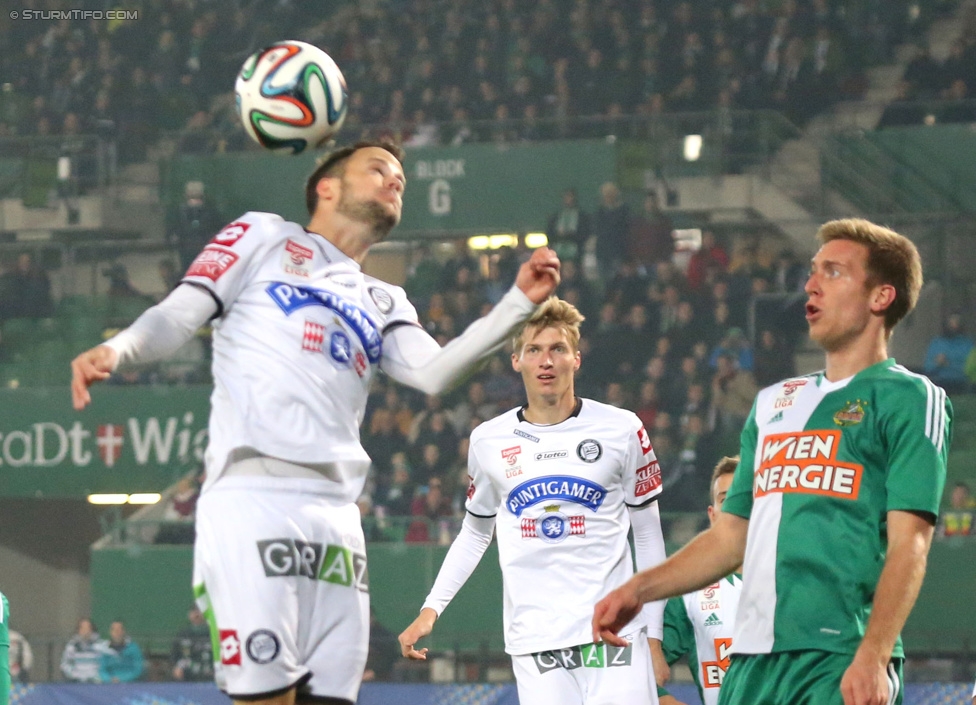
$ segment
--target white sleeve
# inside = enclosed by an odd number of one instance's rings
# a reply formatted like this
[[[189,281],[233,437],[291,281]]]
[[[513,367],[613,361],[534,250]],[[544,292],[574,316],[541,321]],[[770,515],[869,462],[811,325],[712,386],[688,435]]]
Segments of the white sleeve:
[[[400,325],[392,328],[383,336],[384,347],[381,368],[396,380],[430,395],[435,395],[444,391],[475,363],[493,353],[503,345],[512,331],[529,317],[537,308],[519,288],[514,286],[490,312],[470,325],[462,334],[441,348],[434,339],[417,325]]]
[[[192,284],[180,284],[163,301],[145,311],[132,325],[104,343],[118,352],[118,365],[152,362],[169,356],[189,341],[196,331],[218,312],[218,304],[207,290]]]
[[[446,555],[433,586],[422,607],[432,609],[440,616],[444,610],[474,571],[491,541],[495,524],[495,517],[480,517],[466,514],[460,531]]]
[[[633,531],[636,567],[638,571],[646,570],[663,562],[666,558],[666,554],[658,501],[638,508],[628,508]],[[648,626],[647,638],[663,639],[663,618],[666,599],[645,604],[642,610]]]

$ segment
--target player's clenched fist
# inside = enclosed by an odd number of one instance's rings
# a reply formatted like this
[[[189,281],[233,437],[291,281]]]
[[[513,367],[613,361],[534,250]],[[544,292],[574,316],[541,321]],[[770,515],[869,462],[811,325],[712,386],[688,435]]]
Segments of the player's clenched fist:
[[[592,622],[592,630],[594,642],[604,641],[610,644],[621,647],[627,646],[629,642],[618,636],[618,632],[635,617],[643,606],[631,581],[629,581],[610,593],[595,606]]]
[[[416,642],[430,634],[438,615],[432,608],[423,608],[417,618],[398,637],[402,655],[407,658],[417,660],[426,660],[427,648],[415,649]]]
[[[516,277],[516,284],[534,304],[540,304],[553,294],[560,281],[560,263],[558,257],[554,251],[546,247],[540,247],[534,251],[529,260],[522,264]]]
[[[113,371],[117,361],[117,352],[112,348],[106,345],[99,345],[77,356],[71,363],[72,375],[71,387],[73,406],[75,410],[81,410],[90,403],[91,399],[88,389],[93,383],[107,379]]]

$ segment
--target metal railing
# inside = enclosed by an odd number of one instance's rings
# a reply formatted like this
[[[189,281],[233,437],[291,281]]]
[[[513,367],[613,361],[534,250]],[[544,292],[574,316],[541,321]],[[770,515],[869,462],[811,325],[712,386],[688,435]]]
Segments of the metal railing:
[[[458,515],[432,519],[425,516],[365,516],[362,521],[364,532],[368,543],[391,543],[410,542],[428,544],[449,545],[458,534],[464,515]],[[178,521],[151,519],[122,519],[119,514],[107,518],[102,525],[106,535],[97,543],[99,548],[160,544],[173,545],[191,545],[194,539],[193,519]],[[667,543],[681,544],[695,534],[707,527],[707,518],[704,512],[665,512],[660,515]]]

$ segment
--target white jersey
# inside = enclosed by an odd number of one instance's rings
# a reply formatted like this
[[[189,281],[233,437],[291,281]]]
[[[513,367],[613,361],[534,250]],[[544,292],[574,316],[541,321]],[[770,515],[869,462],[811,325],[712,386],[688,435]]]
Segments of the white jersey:
[[[354,502],[361,492],[369,460],[359,437],[371,377],[381,358],[383,332],[399,324],[417,324],[417,315],[402,289],[362,274],[360,266],[325,239],[273,214],[249,212],[222,229],[191,265],[183,281],[206,288],[218,303],[213,339],[214,377],[205,491],[220,477],[234,450],[245,450],[303,465],[338,464],[329,479],[327,492],[341,502]]]
[[[689,664],[704,705],[717,705],[721,686],[728,668],[738,605],[742,587],[741,575],[733,574],[697,591],[669,600],[665,610],[663,650],[669,664],[687,653]]]
[[[593,604],[633,575],[633,559],[627,536],[631,522],[625,505],[638,506],[648,503],[661,492],[661,472],[646,432],[634,413],[586,399],[579,400],[573,415],[561,423],[545,426],[525,422],[521,409],[514,409],[475,428],[470,438],[467,511],[477,516],[495,516],[504,591],[504,627],[507,653],[515,655],[576,646],[592,641],[591,621]],[[642,613],[621,632],[627,634],[646,626]]]

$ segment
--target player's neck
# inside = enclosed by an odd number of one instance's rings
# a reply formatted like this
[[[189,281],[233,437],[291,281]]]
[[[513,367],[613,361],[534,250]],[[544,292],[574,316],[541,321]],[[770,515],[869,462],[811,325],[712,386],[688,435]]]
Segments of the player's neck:
[[[319,215],[313,217],[306,229],[310,233],[320,236],[327,240],[341,252],[361,265],[365,259],[373,242],[369,225],[342,217],[333,213],[329,218]]]
[[[826,363],[825,376],[828,381],[833,382],[846,379],[871,366],[888,359],[887,340],[883,329],[876,333],[863,336],[836,350],[826,351]]]
[[[549,425],[561,423],[570,417],[576,409],[577,400],[573,389],[571,388],[561,395],[530,395],[522,415],[525,420],[531,423],[541,425]]]

